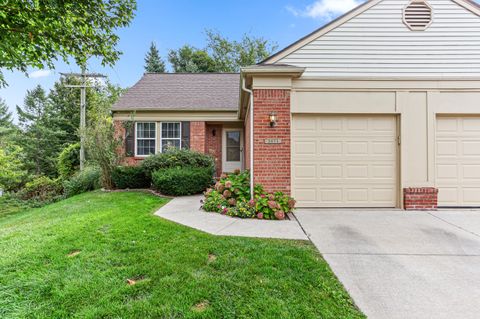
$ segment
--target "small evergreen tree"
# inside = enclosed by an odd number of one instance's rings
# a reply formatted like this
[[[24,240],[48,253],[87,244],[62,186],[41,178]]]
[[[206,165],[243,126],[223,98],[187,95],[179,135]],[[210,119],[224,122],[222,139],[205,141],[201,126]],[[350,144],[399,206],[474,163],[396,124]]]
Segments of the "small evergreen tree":
[[[2,143],[3,138],[4,139],[14,131],[15,127],[13,123],[12,117],[12,113],[8,111],[8,107],[4,100],[0,97],[0,147]]]
[[[161,73],[165,72],[165,64],[163,60],[161,58],[158,50],[156,47],[155,43],[152,42],[149,50],[146,55],[145,60],[145,65],[144,67],[146,72],[153,73]]]
[[[55,113],[48,101],[45,90],[40,85],[32,90],[27,92],[24,102],[24,108],[17,106],[20,126],[22,130],[22,134],[17,137],[20,139],[18,144],[22,145],[28,161],[27,166],[31,172],[37,175],[45,175],[53,177],[57,175],[56,165],[56,161],[63,144],[62,139],[65,133],[58,129],[57,122],[59,120],[55,118]]]

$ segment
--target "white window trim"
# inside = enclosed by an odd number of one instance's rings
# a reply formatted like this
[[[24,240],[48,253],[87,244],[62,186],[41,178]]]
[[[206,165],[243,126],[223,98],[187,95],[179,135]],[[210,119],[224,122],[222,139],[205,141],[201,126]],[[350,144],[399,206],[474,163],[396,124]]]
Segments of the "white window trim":
[[[163,153],[163,143],[162,143],[164,139],[163,136],[163,131],[162,127],[164,123],[166,124],[171,123],[177,124],[178,122],[179,126],[180,132],[178,140],[180,141],[179,146],[180,144],[179,149],[182,149],[182,122],[178,121],[170,121],[166,122],[158,122],[160,123],[160,139],[159,148],[160,148],[159,152]],[[178,138],[164,138],[167,140],[175,140]]]
[[[137,126],[139,123],[142,124],[149,124],[154,123],[155,125],[155,149],[154,154],[158,153],[157,152],[157,142],[158,138],[157,129],[157,122],[143,121],[141,122],[135,122],[135,141],[134,145],[135,153],[135,157],[147,157],[150,155],[139,155],[138,152],[137,143],[138,139]],[[142,138],[140,139],[147,140],[154,140],[151,138]]]

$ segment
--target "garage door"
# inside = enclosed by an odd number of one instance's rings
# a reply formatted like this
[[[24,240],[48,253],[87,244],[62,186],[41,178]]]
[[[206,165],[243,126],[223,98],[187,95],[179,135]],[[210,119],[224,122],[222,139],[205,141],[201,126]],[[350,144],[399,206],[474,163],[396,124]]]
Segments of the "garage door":
[[[480,117],[458,117],[437,117],[436,130],[436,183],[439,190],[439,206],[480,206]]]
[[[297,200],[299,207],[397,207],[397,141],[396,116],[363,116],[351,115],[347,116],[313,115],[294,115],[292,125],[292,193]]]

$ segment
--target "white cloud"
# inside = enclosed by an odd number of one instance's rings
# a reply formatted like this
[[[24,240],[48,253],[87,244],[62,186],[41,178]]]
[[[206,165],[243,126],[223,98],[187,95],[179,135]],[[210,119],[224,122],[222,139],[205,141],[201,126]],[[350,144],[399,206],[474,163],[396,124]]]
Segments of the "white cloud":
[[[29,77],[32,78],[40,78],[47,77],[51,75],[51,70],[37,70],[30,73],[29,72]]]
[[[288,6],[285,8],[295,16],[301,16],[313,18],[333,19],[339,15],[344,13],[354,8],[359,5],[364,1],[361,0],[317,0],[305,8],[301,10],[295,8],[290,6]]]

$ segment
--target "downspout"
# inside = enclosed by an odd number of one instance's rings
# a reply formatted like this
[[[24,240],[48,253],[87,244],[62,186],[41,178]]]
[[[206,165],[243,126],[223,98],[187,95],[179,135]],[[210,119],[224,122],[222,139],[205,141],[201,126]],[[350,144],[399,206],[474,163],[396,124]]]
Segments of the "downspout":
[[[248,93],[250,102],[247,111],[249,111],[250,121],[250,137],[249,135],[250,141],[250,191],[251,199],[254,199],[254,143],[254,137],[253,133],[254,127],[254,104],[253,91],[249,89],[248,88],[247,90],[245,77],[243,77],[242,82],[242,90]]]

